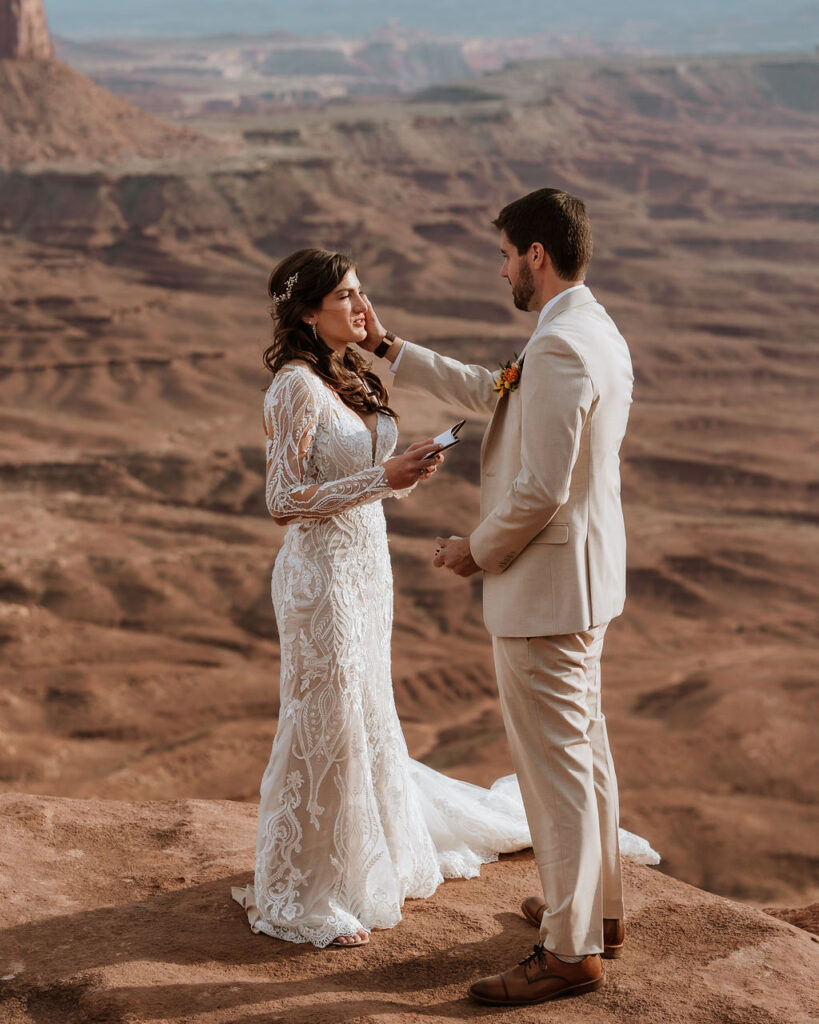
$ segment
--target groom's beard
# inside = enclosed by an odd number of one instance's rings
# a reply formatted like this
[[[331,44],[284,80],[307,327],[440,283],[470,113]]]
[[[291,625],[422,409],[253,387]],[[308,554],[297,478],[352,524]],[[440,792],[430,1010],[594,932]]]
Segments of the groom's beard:
[[[530,303],[535,291],[535,285],[531,269],[527,263],[522,265],[518,279],[512,289],[513,301],[516,308],[523,311],[528,311],[530,307]]]

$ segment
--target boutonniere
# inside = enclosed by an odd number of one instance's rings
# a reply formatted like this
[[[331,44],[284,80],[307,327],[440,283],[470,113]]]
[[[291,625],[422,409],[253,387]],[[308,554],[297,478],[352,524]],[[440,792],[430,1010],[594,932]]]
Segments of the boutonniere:
[[[516,390],[519,385],[522,371],[522,358],[520,361],[517,353],[514,353],[513,358],[504,364],[500,364],[500,370],[494,390],[500,394],[509,391]]]

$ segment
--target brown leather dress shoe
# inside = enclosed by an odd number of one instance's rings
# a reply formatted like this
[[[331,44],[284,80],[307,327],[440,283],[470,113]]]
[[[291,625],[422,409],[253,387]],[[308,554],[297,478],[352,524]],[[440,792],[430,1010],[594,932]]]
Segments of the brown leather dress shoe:
[[[470,996],[478,1002],[494,1005],[513,1006],[537,1004],[554,998],[593,991],[603,984],[602,964],[599,954],[589,955],[577,964],[564,963],[537,944],[533,952],[516,966],[499,975],[491,976],[475,982],[469,989]]]
[[[603,957],[609,959],[616,959],[623,957],[625,930],[624,920],[620,919],[609,919],[603,918],[603,924],[604,946]]]
[[[604,945],[603,958],[614,959],[623,957],[625,929],[623,919],[603,919]],[[542,899],[536,896],[530,896],[525,899],[521,905],[522,914],[530,923],[539,928],[546,905]]]

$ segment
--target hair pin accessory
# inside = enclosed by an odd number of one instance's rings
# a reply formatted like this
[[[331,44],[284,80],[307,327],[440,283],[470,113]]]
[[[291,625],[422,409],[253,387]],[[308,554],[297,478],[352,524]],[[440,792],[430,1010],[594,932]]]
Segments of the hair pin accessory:
[[[276,294],[272,296],[272,311],[275,316],[278,310],[279,304],[290,299],[292,294],[293,288],[297,282],[299,274],[295,273],[286,280],[284,288],[281,293]]]

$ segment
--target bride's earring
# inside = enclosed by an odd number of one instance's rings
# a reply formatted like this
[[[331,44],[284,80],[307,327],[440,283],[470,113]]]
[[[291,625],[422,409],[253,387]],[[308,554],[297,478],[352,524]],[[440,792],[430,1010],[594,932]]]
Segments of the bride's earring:
[[[318,336],[317,327],[315,322],[314,322],[310,325],[311,327],[314,339],[317,343],[318,339]]]

